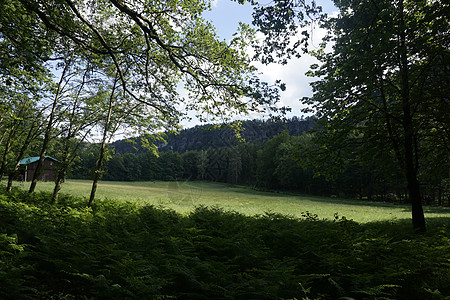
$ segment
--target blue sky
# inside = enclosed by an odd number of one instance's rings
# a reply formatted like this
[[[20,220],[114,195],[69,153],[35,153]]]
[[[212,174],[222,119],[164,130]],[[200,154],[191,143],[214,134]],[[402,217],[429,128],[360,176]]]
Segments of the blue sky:
[[[285,66],[274,64],[267,66],[256,64],[262,74],[261,78],[270,83],[274,83],[278,78],[287,84],[287,90],[281,93],[281,105],[286,105],[292,108],[293,111],[288,116],[302,116],[301,110],[302,106],[299,100],[305,96],[309,96],[313,93],[308,83],[316,79],[305,76],[305,72],[308,71],[310,65],[317,61],[308,55],[304,55],[299,59],[293,59]],[[237,29],[239,21],[250,24],[252,19],[252,9],[250,5],[242,5],[230,0],[218,0],[213,2],[211,11],[204,14],[205,19],[210,20],[216,28],[218,35],[224,39],[229,40]],[[310,41],[311,49],[317,48],[325,32],[317,28],[313,32],[312,37]],[[334,6],[331,0],[317,0],[317,5],[321,5],[324,11],[330,14],[337,10]],[[262,116],[250,116],[247,118],[254,118]]]

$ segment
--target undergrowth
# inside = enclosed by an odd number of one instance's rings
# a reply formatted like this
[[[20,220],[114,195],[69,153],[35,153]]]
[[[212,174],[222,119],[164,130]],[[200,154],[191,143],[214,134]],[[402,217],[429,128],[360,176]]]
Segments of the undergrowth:
[[[19,189],[10,193],[0,192],[0,299],[278,299],[450,299],[450,221],[444,218],[429,220],[427,234],[417,234],[412,231],[410,223],[402,221],[360,224],[336,215],[334,221],[320,220],[314,213],[304,212],[299,219],[272,213],[251,217],[213,207],[199,207],[187,217],[155,206],[139,206],[107,200],[97,202],[93,208],[84,207],[87,200],[63,194],[58,205],[49,205],[50,194],[44,193],[29,195]]]

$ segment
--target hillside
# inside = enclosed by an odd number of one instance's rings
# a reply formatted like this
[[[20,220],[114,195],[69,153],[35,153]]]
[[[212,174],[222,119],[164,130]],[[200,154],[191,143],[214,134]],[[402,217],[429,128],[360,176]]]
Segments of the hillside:
[[[157,145],[160,151],[164,151],[171,150],[180,153],[192,150],[198,151],[210,148],[220,148],[235,145],[238,143],[237,139],[232,130],[228,128],[215,129],[211,129],[209,125],[203,125],[183,130],[177,134],[168,134],[167,140],[167,144],[159,143]],[[262,143],[280,133],[284,130],[288,131],[290,135],[299,135],[305,131],[309,130],[314,126],[314,122],[311,118],[301,119],[295,117],[291,119],[283,121],[248,120],[243,122],[243,129],[242,136],[246,142],[258,143]],[[112,143],[116,153],[134,153],[144,151],[141,146],[140,140],[138,137],[135,144],[122,140]]]

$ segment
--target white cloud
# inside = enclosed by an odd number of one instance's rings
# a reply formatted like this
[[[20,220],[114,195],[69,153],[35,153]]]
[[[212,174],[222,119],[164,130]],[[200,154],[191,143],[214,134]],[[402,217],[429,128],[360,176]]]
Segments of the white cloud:
[[[286,84],[286,90],[281,92],[281,99],[280,106],[287,106],[292,108],[292,112],[287,116],[300,116],[303,114],[300,110],[305,106],[299,101],[303,97],[312,95],[312,90],[309,83],[316,81],[319,78],[309,77],[305,75],[312,64],[318,63],[317,59],[308,54],[304,54],[299,58],[292,58],[286,65],[276,64],[264,65],[260,63],[255,63],[255,65],[261,74],[260,78],[273,85],[278,80]],[[317,27],[311,28],[312,32],[310,33],[309,50],[313,50],[318,49],[319,45],[326,33],[326,30]]]

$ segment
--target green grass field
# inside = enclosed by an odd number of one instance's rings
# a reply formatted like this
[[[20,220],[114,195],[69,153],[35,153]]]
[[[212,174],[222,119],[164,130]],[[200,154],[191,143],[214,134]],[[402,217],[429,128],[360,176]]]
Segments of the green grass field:
[[[46,192],[30,195],[24,190],[16,189],[9,193],[0,187],[0,299],[305,299],[408,299],[433,300],[450,298],[450,214],[448,209],[426,207],[428,222],[427,231],[418,233],[412,229],[409,206],[326,198],[264,193],[247,188],[200,182],[136,182],[132,183],[102,182],[99,187],[96,205],[86,208],[91,183],[87,181],[67,181],[59,205],[49,205],[50,193]],[[39,191],[51,191],[52,183],[39,183]],[[291,218],[280,215],[303,216],[307,210],[312,214],[302,218]],[[335,212],[347,218],[334,219]],[[17,184],[25,190],[27,185]]]
[[[231,186],[219,183],[195,182],[114,182],[104,181],[99,184],[97,192],[97,199],[113,199],[126,202],[135,202],[153,205],[171,209],[183,214],[189,213],[199,206],[218,207],[248,215],[256,215],[268,212],[278,213],[295,217],[300,217],[306,212],[317,214],[320,219],[333,219],[335,213],[361,223],[375,221],[410,219],[411,215],[410,205],[405,205],[320,197],[281,194],[256,191],[247,187]],[[85,197],[89,196],[92,181],[78,180],[68,180],[63,186],[62,193]],[[450,208],[425,207],[426,218],[450,217]],[[37,191],[51,191],[54,183],[46,183],[42,182],[37,185]],[[18,183],[22,188],[27,188],[28,184]]]

